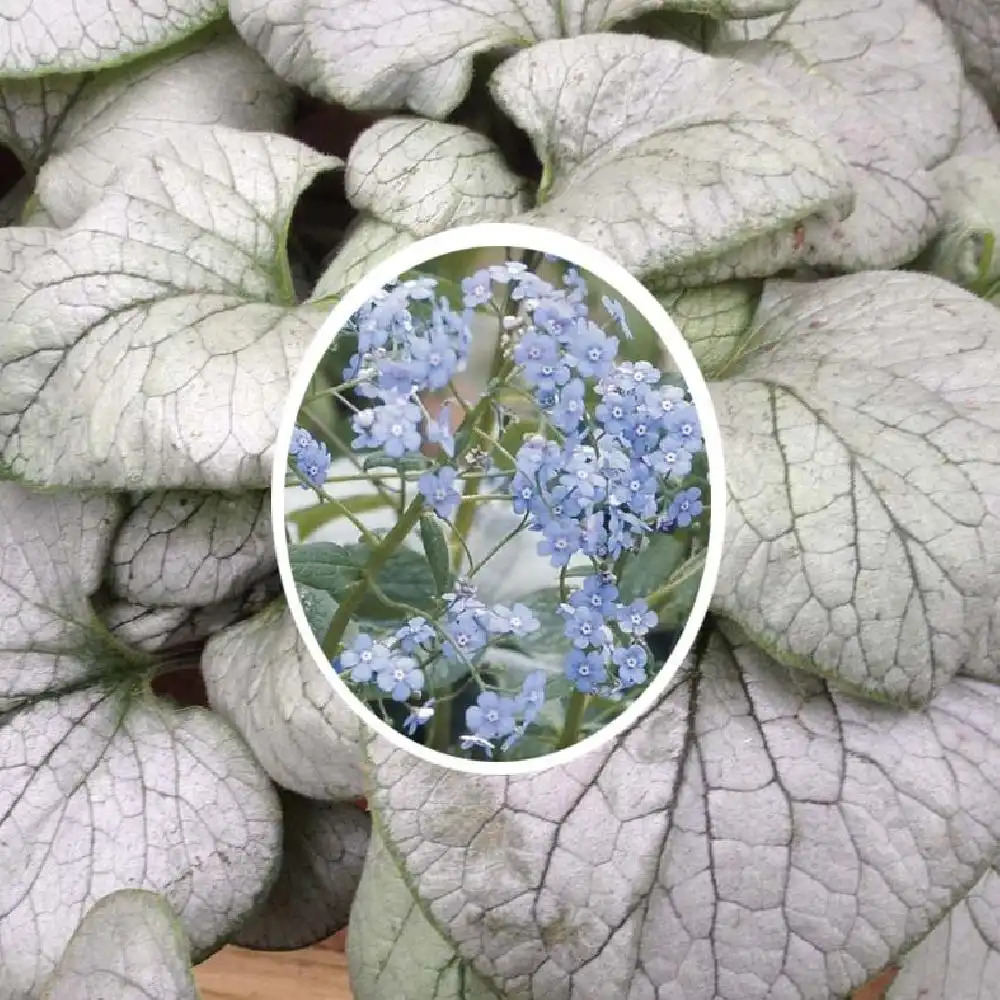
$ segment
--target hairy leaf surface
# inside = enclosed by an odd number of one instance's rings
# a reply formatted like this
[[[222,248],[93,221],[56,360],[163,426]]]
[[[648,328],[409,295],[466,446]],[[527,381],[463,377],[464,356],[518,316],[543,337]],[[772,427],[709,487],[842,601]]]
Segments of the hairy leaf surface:
[[[869,109],[878,113],[885,131],[891,136],[903,132],[920,164],[931,168],[951,154],[959,138],[964,77],[958,52],[946,26],[922,0],[801,0],[787,13],[778,17],[722,23],[718,39],[766,39],[790,45],[812,69],[834,81],[850,93],[868,100]]]

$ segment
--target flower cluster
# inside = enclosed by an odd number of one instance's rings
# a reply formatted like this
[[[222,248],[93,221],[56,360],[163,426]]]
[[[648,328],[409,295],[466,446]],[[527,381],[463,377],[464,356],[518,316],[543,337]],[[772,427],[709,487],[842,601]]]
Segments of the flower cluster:
[[[400,728],[414,739],[456,695],[455,676],[473,683],[476,701],[465,709],[459,749],[492,755],[510,750],[539,719],[550,699],[597,697],[614,701],[647,682],[652,656],[645,637],[657,624],[657,612],[642,600],[619,600],[622,571],[655,533],[671,533],[692,527],[704,511],[700,487],[686,484],[704,447],[698,414],[683,387],[670,382],[652,363],[618,360],[621,341],[632,338],[625,307],[604,295],[605,325],[592,318],[588,285],[575,269],[567,268],[559,288],[519,261],[478,270],[460,283],[460,310],[441,295],[435,278],[419,278],[395,283],[363,306],[349,324],[357,344],[336,397],[349,407],[354,452],[378,452],[399,461],[401,518],[407,496],[449,529],[460,544],[451,553],[467,551],[460,527],[467,504],[502,497],[521,523],[514,531],[537,534],[537,549],[559,577],[559,601],[555,619],[565,650],[561,670],[537,670],[500,683],[492,666],[499,648],[528,649],[542,625],[528,604],[490,605],[479,599],[474,579],[460,579],[436,600],[434,614],[415,612],[378,633],[361,632],[331,658],[335,668],[365,699],[394,703],[406,713]],[[537,419],[512,455],[499,443],[514,415],[489,394],[472,410],[453,400],[431,414],[427,394],[454,389],[453,378],[467,367],[472,315],[480,310],[496,315],[499,346],[490,393],[500,388],[529,403]],[[301,482],[319,489],[330,469],[330,453],[307,432],[296,427],[288,459]],[[453,404],[464,408],[459,430],[454,430]],[[437,444],[444,457],[430,458],[426,445]]]

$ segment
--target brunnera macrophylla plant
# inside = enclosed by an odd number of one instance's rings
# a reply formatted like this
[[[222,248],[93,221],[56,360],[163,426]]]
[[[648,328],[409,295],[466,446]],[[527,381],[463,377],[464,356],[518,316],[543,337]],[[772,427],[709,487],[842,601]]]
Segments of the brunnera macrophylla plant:
[[[329,595],[334,612],[316,634],[340,678],[378,717],[439,753],[501,762],[535,757],[573,746],[621,714],[656,676],[659,668],[647,638],[668,607],[675,625],[686,624],[701,577],[709,534],[707,467],[700,419],[681,378],[668,378],[650,362],[619,360],[619,343],[633,339],[622,303],[604,294],[599,311],[592,315],[586,275],[569,265],[558,287],[535,271],[542,254],[479,268],[457,282],[454,308],[439,278],[429,275],[396,281],[367,302],[337,336],[350,340],[352,354],[332,387],[310,386],[299,419],[310,419],[310,403],[327,396],[346,409],[352,451],[363,471],[333,481],[377,481],[378,491],[396,515],[392,529],[376,536],[335,494],[325,492],[332,458],[327,442],[296,425],[289,446],[289,480],[318,495],[317,517],[328,507],[352,521],[361,538],[352,546],[305,543],[289,551],[293,581]],[[511,604],[486,603],[477,594],[483,569],[522,535],[529,535],[551,568],[551,583]],[[476,317],[494,345],[486,389],[477,402],[461,398],[454,381],[467,370]],[[479,511],[498,506],[511,523],[491,539],[488,551],[474,554],[466,538]],[[450,395],[433,414],[421,397],[450,390]]]
[[[350,923],[352,982],[357,998],[527,998],[735,1000],[837,1000],[888,965],[903,965],[889,1000],[987,1000],[997,957],[998,740],[1000,330],[992,299],[997,278],[997,45],[988,3],[909,0],[665,0],[631,3],[250,2],[203,5],[50,1],[8,5],[0,23],[0,173],[16,175],[0,206],[0,463],[0,658],[0,997],[35,998],[68,982],[76,994],[128,998],[132,972],[75,940],[122,941],[160,974],[142,988],[166,1000],[190,988],[179,968],[233,939],[259,948],[299,946],[342,924],[359,875],[369,820],[350,803],[368,782],[374,832]],[[267,492],[280,410],[302,351],[338,296],[394,249],[459,222],[534,220],[592,243],[629,268],[668,307],[709,377],[727,448],[727,541],[713,612],[674,687],[640,725],[576,764],[533,777],[473,779],[432,770],[377,743],[362,750],[356,721],[307,657],[276,583]],[[329,117],[310,135],[343,140],[343,163],[292,138],[318,106]],[[208,697],[168,700],[172,682],[201,676]]]

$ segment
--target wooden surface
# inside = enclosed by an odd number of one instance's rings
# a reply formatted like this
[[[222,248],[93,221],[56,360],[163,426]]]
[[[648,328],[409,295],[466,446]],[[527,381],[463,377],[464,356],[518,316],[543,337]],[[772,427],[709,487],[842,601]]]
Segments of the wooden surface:
[[[196,978],[204,1000],[352,1000],[344,951],[344,938],[342,933],[309,948],[290,952],[255,952],[232,947],[225,948],[196,969]],[[895,976],[895,970],[888,970],[855,993],[853,1000],[881,1000]]]
[[[342,936],[338,935],[329,940],[305,949],[287,952],[258,952],[232,947],[225,948],[196,968],[196,978],[203,1000],[352,1000]]]

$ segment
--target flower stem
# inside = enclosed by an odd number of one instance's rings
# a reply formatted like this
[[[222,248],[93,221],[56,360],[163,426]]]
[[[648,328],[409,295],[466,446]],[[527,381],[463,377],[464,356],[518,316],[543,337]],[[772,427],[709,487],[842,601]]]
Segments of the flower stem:
[[[557,749],[563,749],[573,746],[578,742],[581,725],[589,696],[577,690],[571,695],[562,732]]]
[[[396,551],[415,526],[423,509],[423,497],[418,494],[392,528],[372,551],[364,569],[367,577],[375,579],[392,554]],[[369,589],[368,580],[363,578],[351,588],[337,608],[322,644],[323,653],[331,658],[336,654],[345,631],[354,613]]]
[[[437,700],[435,704],[434,715],[430,723],[430,730],[428,734],[428,747],[443,752],[447,752],[450,742],[452,719],[452,706],[450,700]]]

